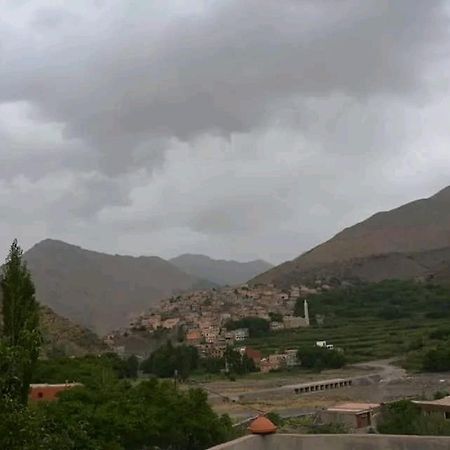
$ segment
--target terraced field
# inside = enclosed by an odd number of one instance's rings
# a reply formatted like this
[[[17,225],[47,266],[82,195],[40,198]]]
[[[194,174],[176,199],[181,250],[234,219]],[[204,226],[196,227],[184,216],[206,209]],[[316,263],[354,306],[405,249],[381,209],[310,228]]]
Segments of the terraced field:
[[[429,338],[429,333],[435,329],[444,326],[450,326],[450,321],[446,319],[427,319],[419,317],[405,319],[393,320],[385,320],[374,318],[341,320],[331,326],[313,327],[289,331],[275,332],[265,338],[250,339],[245,343],[262,351],[264,355],[288,348],[297,348],[304,345],[312,345],[319,340],[325,340],[335,346],[343,349],[349,362],[357,362],[385,358],[393,356],[402,356],[407,352],[416,350],[417,341],[422,348],[432,346],[435,342]]]

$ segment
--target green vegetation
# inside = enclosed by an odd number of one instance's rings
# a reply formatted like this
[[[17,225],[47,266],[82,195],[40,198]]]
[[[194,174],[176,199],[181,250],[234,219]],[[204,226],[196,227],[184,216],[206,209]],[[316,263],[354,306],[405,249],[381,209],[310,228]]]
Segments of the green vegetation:
[[[444,344],[441,344],[435,348],[428,351],[423,355],[422,366],[424,370],[433,372],[448,371],[450,370],[450,348],[448,343]]]
[[[448,345],[450,337],[446,330],[450,329],[450,287],[410,281],[387,280],[379,283],[362,284],[351,287],[342,287],[309,297],[309,307],[313,325],[307,328],[274,332],[262,339],[254,338],[249,339],[246,344],[260,350],[266,355],[284,349],[314,346],[316,341],[324,340],[343,350],[349,363],[397,356],[403,358],[407,355],[406,363],[408,368],[422,370],[424,355],[441,344]],[[394,313],[392,317],[387,318],[388,307],[401,310],[401,314]],[[297,312],[303,316],[303,299],[297,303]],[[314,319],[318,315],[324,317],[323,325],[318,325]]]
[[[225,326],[229,330],[233,330],[243,328],[247,328],[249,331],[249,336],[253,338],[267,336],[270,332],[270,322],[265,319],[257,317],[245,317],[237,321],[228,321]]]
[[[301,366],[305,368],[313,369],[318,371],[326,369],[335,369],[343,367],[346,363],[345,355],[341,352],[336,350],[323,348],[315,346],[304,346],[299,349],[297,355],[298,360],[301,361]]]
[[[132,356],[126,360],[121,359],[116,353],[108,353],[98,356],[89,355],[84,357],[74,358],[63,357],[46,360],[39,360],[35,369],[32,380],[36,383],[60,383],[76,381],[84,384],[91,385],[97,380],[102,379],[111,379],[136,378],[138,361],[136,357]]]
[[[237,351],[229,347],[225,351],[223,358],[200,358],[196,347],[182,345],[174,346],[169,340],[166,345],[153,352],[150,357],[141,363],[141,370],[145,373],[155,375],[162,378],[170,378],[176,376],[182,380],[186,379],[194,373],[206,373],[217,374],[227,370],[228,374],[233,375],[243,375],[257,370],[253,361],[245,355],[242,355]]]
[[[3,268],[0,283],[3,301],[3,332],[0,344],[0,359],[2,366],[0,385],[0,389],[5,392],[13,399],[22,404],[26,404],[33,370],[37,360],[42,339],[39,329],[39,306],[35,299],[35,289],[29,272],[22,258],[22,251],[15,239],[12,244],[5,264]]]
[[[377,428],[380,433],[387,434],[418,435],[450,435],[450,423],[440,414],[436,414],[426,415],[422,413],[419,407],[410,401],[406,400],[402,400],[388,405],[383,408],[381,419]]]
[[[162,378],[167,378],[174,377],[176,375],[182,379],[186,379],[190,374],[190,373],[198,368],[199,360],[199,356],[198,351],[195,347],[182,345],[178,346],[172,345],[171,341],[168,341],[166,345],[153,352],[148,359],[142,362],[141,369],[144,373],[153,374]]]
[[[292,433],[311,434],[345,434],[349,432],[348,428],[344,424],[336,423],[324,424],[318,423],[314,420],[314,416],[310,415],[309,416],[295,417],[283,420],[280,426],[282,432]]]

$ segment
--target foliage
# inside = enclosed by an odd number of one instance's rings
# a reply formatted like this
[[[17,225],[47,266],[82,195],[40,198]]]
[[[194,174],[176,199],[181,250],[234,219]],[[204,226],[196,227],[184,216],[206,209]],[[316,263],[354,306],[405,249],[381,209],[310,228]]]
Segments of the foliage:
[[[434,330],[429,333],[429,335],[430,339],[443,340],[447,340],[450,336],[450,327],[446,326],[447,327],[441,327]]]
[[[231,347],[227,347],[224,353],[224,358],[227,364],[229,372],[233,374],[241,375],[257,371],[254,361],[245,355],[246,354],[242,355]]]
[[[433,399],[436,400],[441,399],[450,395],[448,391],[436,391],[433,395]]]
[[[423,357],[423,369],[429,371],[433,371],[437,372],[442,371],[446,371],[450,370],[450,348],[448,343],[439,346],[426,352]]]
[[[2,347],[0,351],[3,355],[3,386],[8,385],[8,395],[15,397],[21,404],[26,404],[33,370],[37,360],[42,339],[39,329],[39,306],[35,298],[35,289],[29,272],[22,258],[22,251],[15,239],[12,244],[5,264],[3,268],[0,283],[3,301],[3,326]],[[9,382],[5,377],[11,378]]]
[[[284,420],[278,413],[271,411],[266,414],[265,413],[266,418],[270,420],[272,423],[278,427],[282,427],[283,426],[285,421]]]
[[[122,360],[116,353],[108,353],[96,356],[91,355],[75,358],[63,357],[46,360],[39,360],[32,378],[35,383],[60,383],[76,381],[84,384],[91,385],[95,383],[99,380],[115,379],[128,377],[133,378],[135,373],[131,367],[134,361]]]
[[[137,450],[155,448],[198,450],[223,442],[232,436],[231,420],[226,416],[218,417],[211,409],[207,402],[207,394],[200,390],[191,390],[183,392],[176,389],[172,383],[153,380],[132,386],[126,382],[100,383],[96,386],[74,388],[61,394],[57,402],[41,403],[32,407],[18,407],[16,403],[0,402],[0,448],[11,450]]]
[[[387,405],[383,408],[381,418],[377,428],[380,433],[389,434],[416,435],[450,435],[450,423],[441,415],[434,414],[428,415],[423,414],[418,406],[407,400],[403,400]]]
[[[229,320],[225,325],[228,330],[233,330],[243,328],[247,328],[249,331],[249,336],[253,338],[254,337],[260,337],[268,335],[270,332],[270,322],[265,319],[257,317],[245,317],[241,319],[236,321]]]
[[[125,372],[124,374],[126,378],[129,378],[136,379],[138,375],[139,363],[139,361],[136,355],[130,355],[125,361]]]
[[[141,364],[141,370],[145,373],[150,373],[162,378],[168,378],[172,377],[176,374],[182,379],[186,379],[193,370],[197,369],[199,362],[199,356],[198,351],[195,347],[183,345],[177,346],[173,346],[169,340],[165,345],[154,352],[145,360]]]
[[[316,370],[321,370],[329,368],[334,369],[342,367],[346,364],[346,359],[344,354],[340,351],[314,346],[300,347],[296,356],[301,362],[302,367],[315,369]]]
[[[378,283],[362,283],[351,286],[342,287],[313,295],[309,299],[312,313],[324,315],[329,320],[333,317],[363,317],[368,316],[391,320],[419,314],[435,312],[440,317],[450,317],[450,287],[410,281],[392,280],[386,280]],[[296,309],[303,310],[303,300],[297,300]]]
[[[274,312],[269,312],[269,316],[271,321],[274,322],[281,322],[283,321],[283,317],[282,314]]]

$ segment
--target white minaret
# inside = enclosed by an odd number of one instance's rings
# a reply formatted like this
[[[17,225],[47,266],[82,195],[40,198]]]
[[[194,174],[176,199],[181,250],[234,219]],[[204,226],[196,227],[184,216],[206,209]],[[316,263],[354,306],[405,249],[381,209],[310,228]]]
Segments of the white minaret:
[[[309,315],[308,303],[306,299],[304,301],[304,317],[305,321],[309,327],[310,324]]]

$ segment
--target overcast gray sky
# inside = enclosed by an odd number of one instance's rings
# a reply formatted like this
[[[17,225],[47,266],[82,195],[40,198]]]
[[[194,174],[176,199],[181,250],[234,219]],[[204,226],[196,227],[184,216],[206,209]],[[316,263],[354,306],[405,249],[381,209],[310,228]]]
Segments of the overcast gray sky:
[[[276,263],[294,257],[342,229],[379,210],[386,210],[416,198],[429,196],[450,183],[450,71],[449,2],[436,0],[95,0],[0,0],[0,257],[16,236],[25,248],[49,236],[104,252],[169,256],[190,252],[244,260],[260,257]]]

